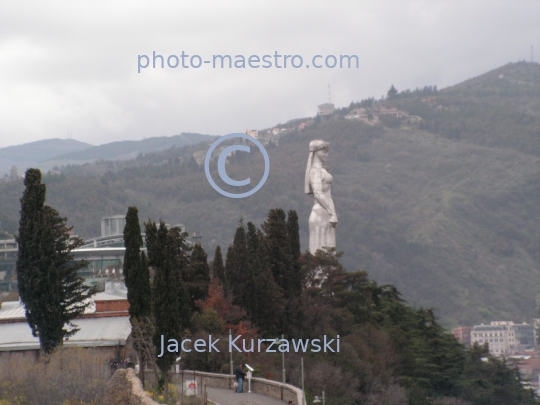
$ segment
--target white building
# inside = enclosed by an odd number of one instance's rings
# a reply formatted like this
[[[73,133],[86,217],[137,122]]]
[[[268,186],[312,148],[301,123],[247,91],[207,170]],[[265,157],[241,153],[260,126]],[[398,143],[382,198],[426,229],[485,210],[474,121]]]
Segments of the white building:
[[[535,331],[534,326],[526,323],[520,324],[515,324],[510,321],[495,321],[487,325],[476,325],[472,328],[471,335],[471,344],[477,343],[480,345],[487,343],[490,351],[493,355],[511,354],[517,351],[521,351],[534,348],[535,344]]]
[[[91,300],[91,304],[79,318],[73,320],[73,324],[81,328],[74,336],[64,339],[63,347],[74,347],[93,348],[97,350],[96,355],[101,355],[105,358],[112,357],[127,357],[134,354],[131,335],[131,327],[128,310],[129,306],[126,296],[126,292],[119,283],[107,283],[105,292],[96,294]],[[17,354],[24,356],[30,353],[37,353],[40,348],[39,339],[33,336],[26,319],[24,305],[18,301],[9,301],[3,303],[0,309],[0,358]]]
[[[252,137],[256,139],[259,139],[259,134],[258,130],[251,130],[247,129],[245,132],[245,134]]]
[[[335,110],[335,108],[334,104],[330,103],[326,103],[324,104],[318,105],[318,110],[317,115],[327,117],[333,114]]]
[[[124,234],[123,233],[126,222],[125,215],[116,215],[109,217],[102,217],[101,222],[101,237]]]

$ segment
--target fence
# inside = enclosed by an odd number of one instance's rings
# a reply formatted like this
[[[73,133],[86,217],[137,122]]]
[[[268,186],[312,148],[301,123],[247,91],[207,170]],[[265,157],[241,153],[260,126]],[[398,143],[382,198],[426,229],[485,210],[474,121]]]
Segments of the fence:
[[[235,377],[231,375],[203,372],[197,371],[183,370],[178,373],[171,373],[171,383],[178,385],[183,389],[184,381],[192,380],[196,382],[195,395],[202,397],[205,395],[205,388],[209,387],[234,390]],[[302,390],[292,385],[261,378],[251,378],[251,391],[257,393],[275,398],[286,402],[291,401],[299,405],[303,404],[302,397],[303,399]],[[145,380],[151,384],[155,384],[155,375],[151,370],[145,370]],[[248,385],[246,381],[244,388]]]

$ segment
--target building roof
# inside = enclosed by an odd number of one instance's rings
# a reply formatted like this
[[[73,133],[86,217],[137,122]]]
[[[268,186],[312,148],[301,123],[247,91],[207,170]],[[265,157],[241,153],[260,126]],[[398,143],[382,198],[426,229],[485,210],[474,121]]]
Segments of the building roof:
[[[119,317],[78,319],[72,322],[80,328],[76,334],[64,342],[64,346],[69,347],[100,347],[107,346],[125,345],[128,338],[131,332],[131,328],[128,315]],[[12,323],[0,324],[0,351],[36,350],[40,348],[39,339],[32,336],[31,330],[26,322]]]
[[[93,296],[91,305],[85,309],[84,314],[91,314],[96,312],[96,306],[95,301],[106,301],[127,300],[127,292],[123,283],[111,283],[106,283],[106,288],[105,292],[100,292]],[[24,304],[19,301],[8,301],[3,303],[0,309],[0,321],[5,321],[10,322],[10,320],[23,319],[25,318],[25,313]]]
[[[6,301],[8,302],[3,302],[0,311],[0,319],[23,318],[25,317],[25,312],[24,307],[22,303],[18,301]]]
[[[126,217],[126,215],[118,214],[119,215],[115,215],[103,217],[101,218],[102,220],[111,219],[125,219]]]

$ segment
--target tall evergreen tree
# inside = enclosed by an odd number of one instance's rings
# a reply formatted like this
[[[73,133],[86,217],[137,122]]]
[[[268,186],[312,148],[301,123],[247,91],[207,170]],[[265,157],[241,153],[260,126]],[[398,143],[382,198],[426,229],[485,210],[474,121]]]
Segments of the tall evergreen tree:
[[[212,267],[213,277],[219,280],[225,289],[226,284],[225,273],[225,268],[223,262],[221,247],[217,244],[215,251],[213,263]]]
[[[287,233],[289,241],[290,253],[292,256],[293,263],[292,272],[288,280],[289,288],[293,296],[297,296],[301,293],[302,287],[302,281],[303,277],[301,267],[299,260],[301,253],[300,236],[299,231],[298,216],[296,210],[291,210],[288,212],[287,223]]]
[[[262,242],[263,236],[258,229],[254,236],[248,227],[248,250],[250,255],[249,264],[251,268],[252,280],[251,288],[249,296],[251,320],[259,329],[262,334],[266,336],[273,336],[282,331],[281,325],[282,323],[286,304],[284,298],[281,288],[276,284],[265,253],[265,249]],[[253,236],[257,238],[255,243]]]
[[[246,291],[245,293],[246,285],[245,270],[248,264],[248,258],[245,228],[241,222],[237,228],[234,238],[233,244],[229,246],[225,266],[227,282],[230,288],[232,295],[234,304],[246,308],[247,303],[245,301]]]
[[[207,259],[207,255],[200,243],[196,243],[194,246],[191,254],[189,267],[187,277],[187,287],[191,302],[194,303],[199,300],[204,300],[208,295],[208,290],[210,282],[210,273]]]
[[[158,229],[156,223],[150,221],[145,225],[146,241],[149,258],[149,264],[153,267],[155,272],[152,287],[152,306],[155,323],[155,329],[153,338],[154,346],[160,351],[162,334],[167,339],[173,338],[178,339],[183,329],[184,324],[188,322],[183,315],[185,303],[185,288],[183,284],[181,275],[182,265],[185,265],[185,241],[177,228],[168,230],[162,220]],[[168,397],[168,388],[169,376],[168,371],[174,362],[176,354],[167,352],[157,359],[157,363],[164,376],[165,384],[165,396]]]
[[[200,171],[200,167],[199,165],[193,156],[194,155],[192,155],[188,163],[188,168],[190,172],[195,173],[199,172]]]
[[[79,329],[71,321],[83,313],[90,304],[89,299],[96,291],[84,285],[84,279],[78,275],[78,270],[88,265],[85,261],[74,262],[71,251],[84,243],[80,238],[70,238],[71,228],[66,225],[66,218],[62,218],[57,211],[45,204],[46,186],[41,183],[41,172],[37,169],[27,169],[24,182],[26,188],[21,199],[21,215],[18,239],[19,248],[17,263],[18,285],[20,296],[25,306],[26,318],[34,336],[39,337],[41,349],[48,354],[61,344],[64,338],[74,335]],[[63,328],[67,325],[69,329]]]
[[[143,265],[143,259],[141,255],[142,239],[137,207],[129,207],[126,217],[126,224],[124,230],[124,241],[126,249],[124,257],[123,272],[126,286],[128,290],[127,297],[130,305],[129,312],[131,317],[139,318],[150,315],[151,311],[151,288],[149,271],[147,265]]]
[[[393,86],[395,85],[391,85],[391,87],[388,91],[387,94],[387,98],[389,99],[393,99],[397,97],[398,93],[397,89]]]
[[[293,255],[291,254],[285,213],[282,209],[279,208],[270,210],[266,221],[261,226],[265,234],[264,241],[268,264],[272,272],[274,279],[277,284],[283,291],[286,298],[292,295],[294,290],[290,284],[290,280],[293,269]]]
[[[243,271],[244,283],[243,294],[241,301],[243,302],[244,308],[250,316],[253,315],[253,309],[255,304],[256,296],[258,293],[256,286],[257,269],[259,264],[257,261],[257,255],[260,243],[258,232],[256,227],[252,222],[248,222],[247,226],[246,243],[247,261]]]
[[[134,342],[134,347],[139,356],[139,366],[144,369],[146,362],[145,354],[141,346],[143,341],[147,341],[153,337],[145,334],[146,330],[135,326],[144,324],[151,315],[151,289],[149,269],[145,254],[141,250],[143,241],[139,222],[138,211],[136,207],[129,207],[126,217],[126,224],[124,230],[124,242],[126,248],[124,258],[123,271],[125,283],[128,290],[127,298],[130,305],[129,309],[130,321],[132,327]],[[141,373],[141,380],[144,387],[144,373]]]
[[[9,175],[10,181],[15,181],[19,179],[18,170],[17,171],[17,166],[13,165],[10,171],[10,177]]]

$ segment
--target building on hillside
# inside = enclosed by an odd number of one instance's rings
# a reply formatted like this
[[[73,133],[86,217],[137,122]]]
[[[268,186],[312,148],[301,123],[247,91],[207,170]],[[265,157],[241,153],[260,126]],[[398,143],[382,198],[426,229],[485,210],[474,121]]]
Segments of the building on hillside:
[[[245,134],[252,137],[256,139],[259,139],[259,134],[258,130],[251,130],[247,129],[245,132]]]
[[[383,117],[388,117],[401,119],[402,118],[407,118],[409,114],[407,112],[396,109],[398,108],[393,107],[389,108],[382,106],[378,107],[373,108],[373,113],[374,117],[380,118]]]
[[[477,343],[481,345],[488,343],[490,353],[497,355],[505,355],[514,353],[518,351],[530,350],[535,347],[535,331],[534,326],[526,323],[520,324],[515,324],[510,321],[496,321],[486,325],[483,324],[474,326],[471,331],[471,344]]]
[[[93,298],[91,306],[86,309],[85,313],[72,322],[81,329],[73,336],[64,340],[63,347],[95,348],[97,356],[102,356],[104,360],[108,358],[124,358],[135,355],[132,344],[130,323],[128,310],[129,304],[125,296],[117,295],[114,285],[106,287],[106,292],[96,294]],[[11,356],[26,356],[30,355],[37,356],[39,351],[39,339],[32,336],[31,330],[26,320],[24,306],[21,302],[13,301],[3,302],[0,312],[0,357]]]
[[[459,343],[465,345],[466,347],[470,347],[471,345],[471,335],[472,327],[465,326],[463,327],[459,327],[452,330],[452,334],[455,336]]]
[[[534,353],[531,355],[526,355],[518,356],[517,361],[518,359],[517,365],[522,379],[530,381],[538,381],[540,374],[540,353]]]
[[[345,119],[354,120],[367,120],[368,118],[368,113],[366,109],[364,108],[356,108],[352,109],[350,113],[349,113],[344,117]]]
[[[331,116],[334,112],[335,108],[334,104],[330,103],[323,103],[325,104],[318,105],[318,110],[317,115],[323,117],[327,117]]]

